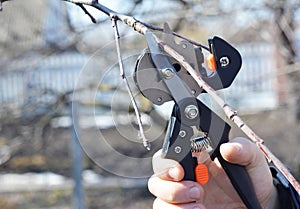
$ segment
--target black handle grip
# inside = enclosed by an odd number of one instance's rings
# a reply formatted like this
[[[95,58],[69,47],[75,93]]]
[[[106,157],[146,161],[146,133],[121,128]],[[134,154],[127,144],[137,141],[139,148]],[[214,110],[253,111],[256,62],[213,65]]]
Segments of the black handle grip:
[[[217,157],[221,165],[225,171],[231,182],[234,187],[238,193],[241,199],[244,203],[248,209],[262,209],[256,195],[254,188],[249,175],[246,170],[245,167],[238,165],[230,163],[224,160],[220,153],[220,148],[221,144],[229,142],[229,138],[230,126],[225,121],[203,104],[203,103],[199,102],[201,109],[200,128],[209,134],[209,138],[212,140],[212,144],[215,144],[216,146],[215,150],[211,154],[211,158],[213,159]]]
[[[220,153],[220,148],[221,144],[229,142],[228,137],[231,127],[221,118],[198,100],[198,106],[201,113],[199,126],[202,131],[207,133],[213,147],[216,147],[211,154],[211,158],[213,159],[217,157],[221,165],[225,171],[235,189],[248,209],[262,209],[258,200],[252,183],[250,177],[245,168],[245,167],[227,162],[222,157]],[[164,157],[166,158],[175,160],[181,164],[185,172],[184,180],[189,180],[196,181],[194,169],[197,163],[192,156],[191,151],[191,144],[190,140],[193,136],[193,132],[192,128],[181,123],[181,121],[177,118],[181,118],[179,109],[174,107],[172,115],[170,120],[168,129],[164,143],[163,148]],[[186,133],[180,136],[180,131]]]
[[[196,159],[193,158],[191,154],[188,154],[186,157],[179,162],[183,168],[184,170],[184,176],[183,180],[185,180],[196,181],[194,167],[195,169],[196,163]]]
[[[190,140],[189,140],[192,136],[192,128],[184,125],[180,123],[180,121],[175,117],[171,117],[168,126],[162,150],[163,155],[165,158],[174,160],[180,163],[184,170],[184,176],[183,180],[186,180],[195,181],[195,176],[194,169],[197,163],[193,157],[192,157]],[[185,132],[184,136],[179,136],[179,131],[183,131]],[[176,110],[178,109],[173,108]]]
[[[221,155],[217,157],[220,163],[230,180],[235,189],[238,193],[240,197],[248,209],[260,209],[262,208],[258,200],[251,180],[249,175],[244,166],[239,165],[230,163],[224,160],[222,156]]]

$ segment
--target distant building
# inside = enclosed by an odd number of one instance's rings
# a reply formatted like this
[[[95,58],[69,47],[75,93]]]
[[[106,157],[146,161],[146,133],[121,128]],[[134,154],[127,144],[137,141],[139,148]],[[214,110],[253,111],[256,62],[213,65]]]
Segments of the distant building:
[[[274,62],[274,47],[269,43],[260,41],[258,42],[239,43],[236,47],[242,55],[242,67],[240,71],[235,80],[228,90],[225,90],[227,99],[229,103],[237,108],[237,109],[246,111],[251,110],[272,109],[278,106],[278,97],[277,92],[278,84],[276,80],[276,62]]]
[[[288,96],[289,83],[285,66],[277,44],[276,43],[276,38],[274,38],[274,26],[268,22],[262,23],[260,22],[256,25],[252,25],[245,29],[239,31],[228,40],[235,45],[242,55],[243,65],[241,70],[233,84],[226,92],[230,95],[233,95],[228,97],[229,102],[230,102],[239,109],[245,110],[266,109],[272,109],[285,104],[289,103]],[[299,28],[295,33],[295,45],[298,52],[296,60],[300,61],[300,43]]]

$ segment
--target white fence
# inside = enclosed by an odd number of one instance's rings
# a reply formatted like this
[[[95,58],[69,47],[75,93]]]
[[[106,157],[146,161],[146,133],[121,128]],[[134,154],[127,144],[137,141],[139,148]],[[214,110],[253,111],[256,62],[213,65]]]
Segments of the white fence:
[[[85,56],[77,54],[69,54],[67,55],[63,55],[48,57],[44,59],[34,58],[34,62],[24,60],[16,62],[10,66],[10,69],[5,71],[0,72],[0,104],[7,104],[22,105],[30,98],[32,91],[39,91],[50,90],[57,93],[61,93],[73,90],[81,69],[87,59]]]
[[[278,104],[278,96],[277,87],[278,89],[277,76],[278,72],[277,72],[274,47],[272,45],[264,43],[256,44],[244,44],[237,47],[240,52],[242,56],[242,67],[238,75],[232,85],[225,91],[226,97],[232,105],[239,109],[245,110],[258,109],[270,109],[275,108]]]
[[[57,92],[71,91],[74,87],[79,75],[81,69],[87,61],[87,57],[79,54],[68,54],[70,55],[56,56],[45,59],[40,59],[34,64],[28,67],[29,60],[21,61],[13,65],[10,70],[0,72],[0,104],[7,103],[21,105],[28,99],[28,92],[32,89],[36,88],[45,89],[51,89]],[[257,109],[274,108],[277,104],[276,62],[274,60],[274,48],[270,45],[265,43],[255,44],[245,44],[237,47],[243,58],[243,63],[242,68],[233,84],[229,88],[224,91],[225,99],[237,109]]]

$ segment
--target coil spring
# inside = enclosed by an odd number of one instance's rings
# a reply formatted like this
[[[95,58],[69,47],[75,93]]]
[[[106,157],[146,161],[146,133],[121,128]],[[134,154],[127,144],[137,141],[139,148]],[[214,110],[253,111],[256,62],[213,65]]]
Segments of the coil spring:
[[[192,140],[191,145],[191,151],[194,152],[200,152],[205,150],[210,151],[213,149],[212,146],[212,144],[210,138],[206,136],[198,138]]]

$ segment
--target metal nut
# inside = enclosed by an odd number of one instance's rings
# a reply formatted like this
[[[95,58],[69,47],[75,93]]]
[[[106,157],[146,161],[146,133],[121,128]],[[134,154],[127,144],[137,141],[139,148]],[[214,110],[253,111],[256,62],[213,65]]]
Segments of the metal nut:
[[[172,69],[170,68],[164,68],[166,69],[162,69],[162,71],[161,71],[164,78],[167,79],[171,79],[174,75],[174,73]]]
[[[184,114],[185,112],[186,117],[190,119],[195,119],[198,115],[199,111],[197,107],[198,106],[192,105],[188,105],[185,109]]]

